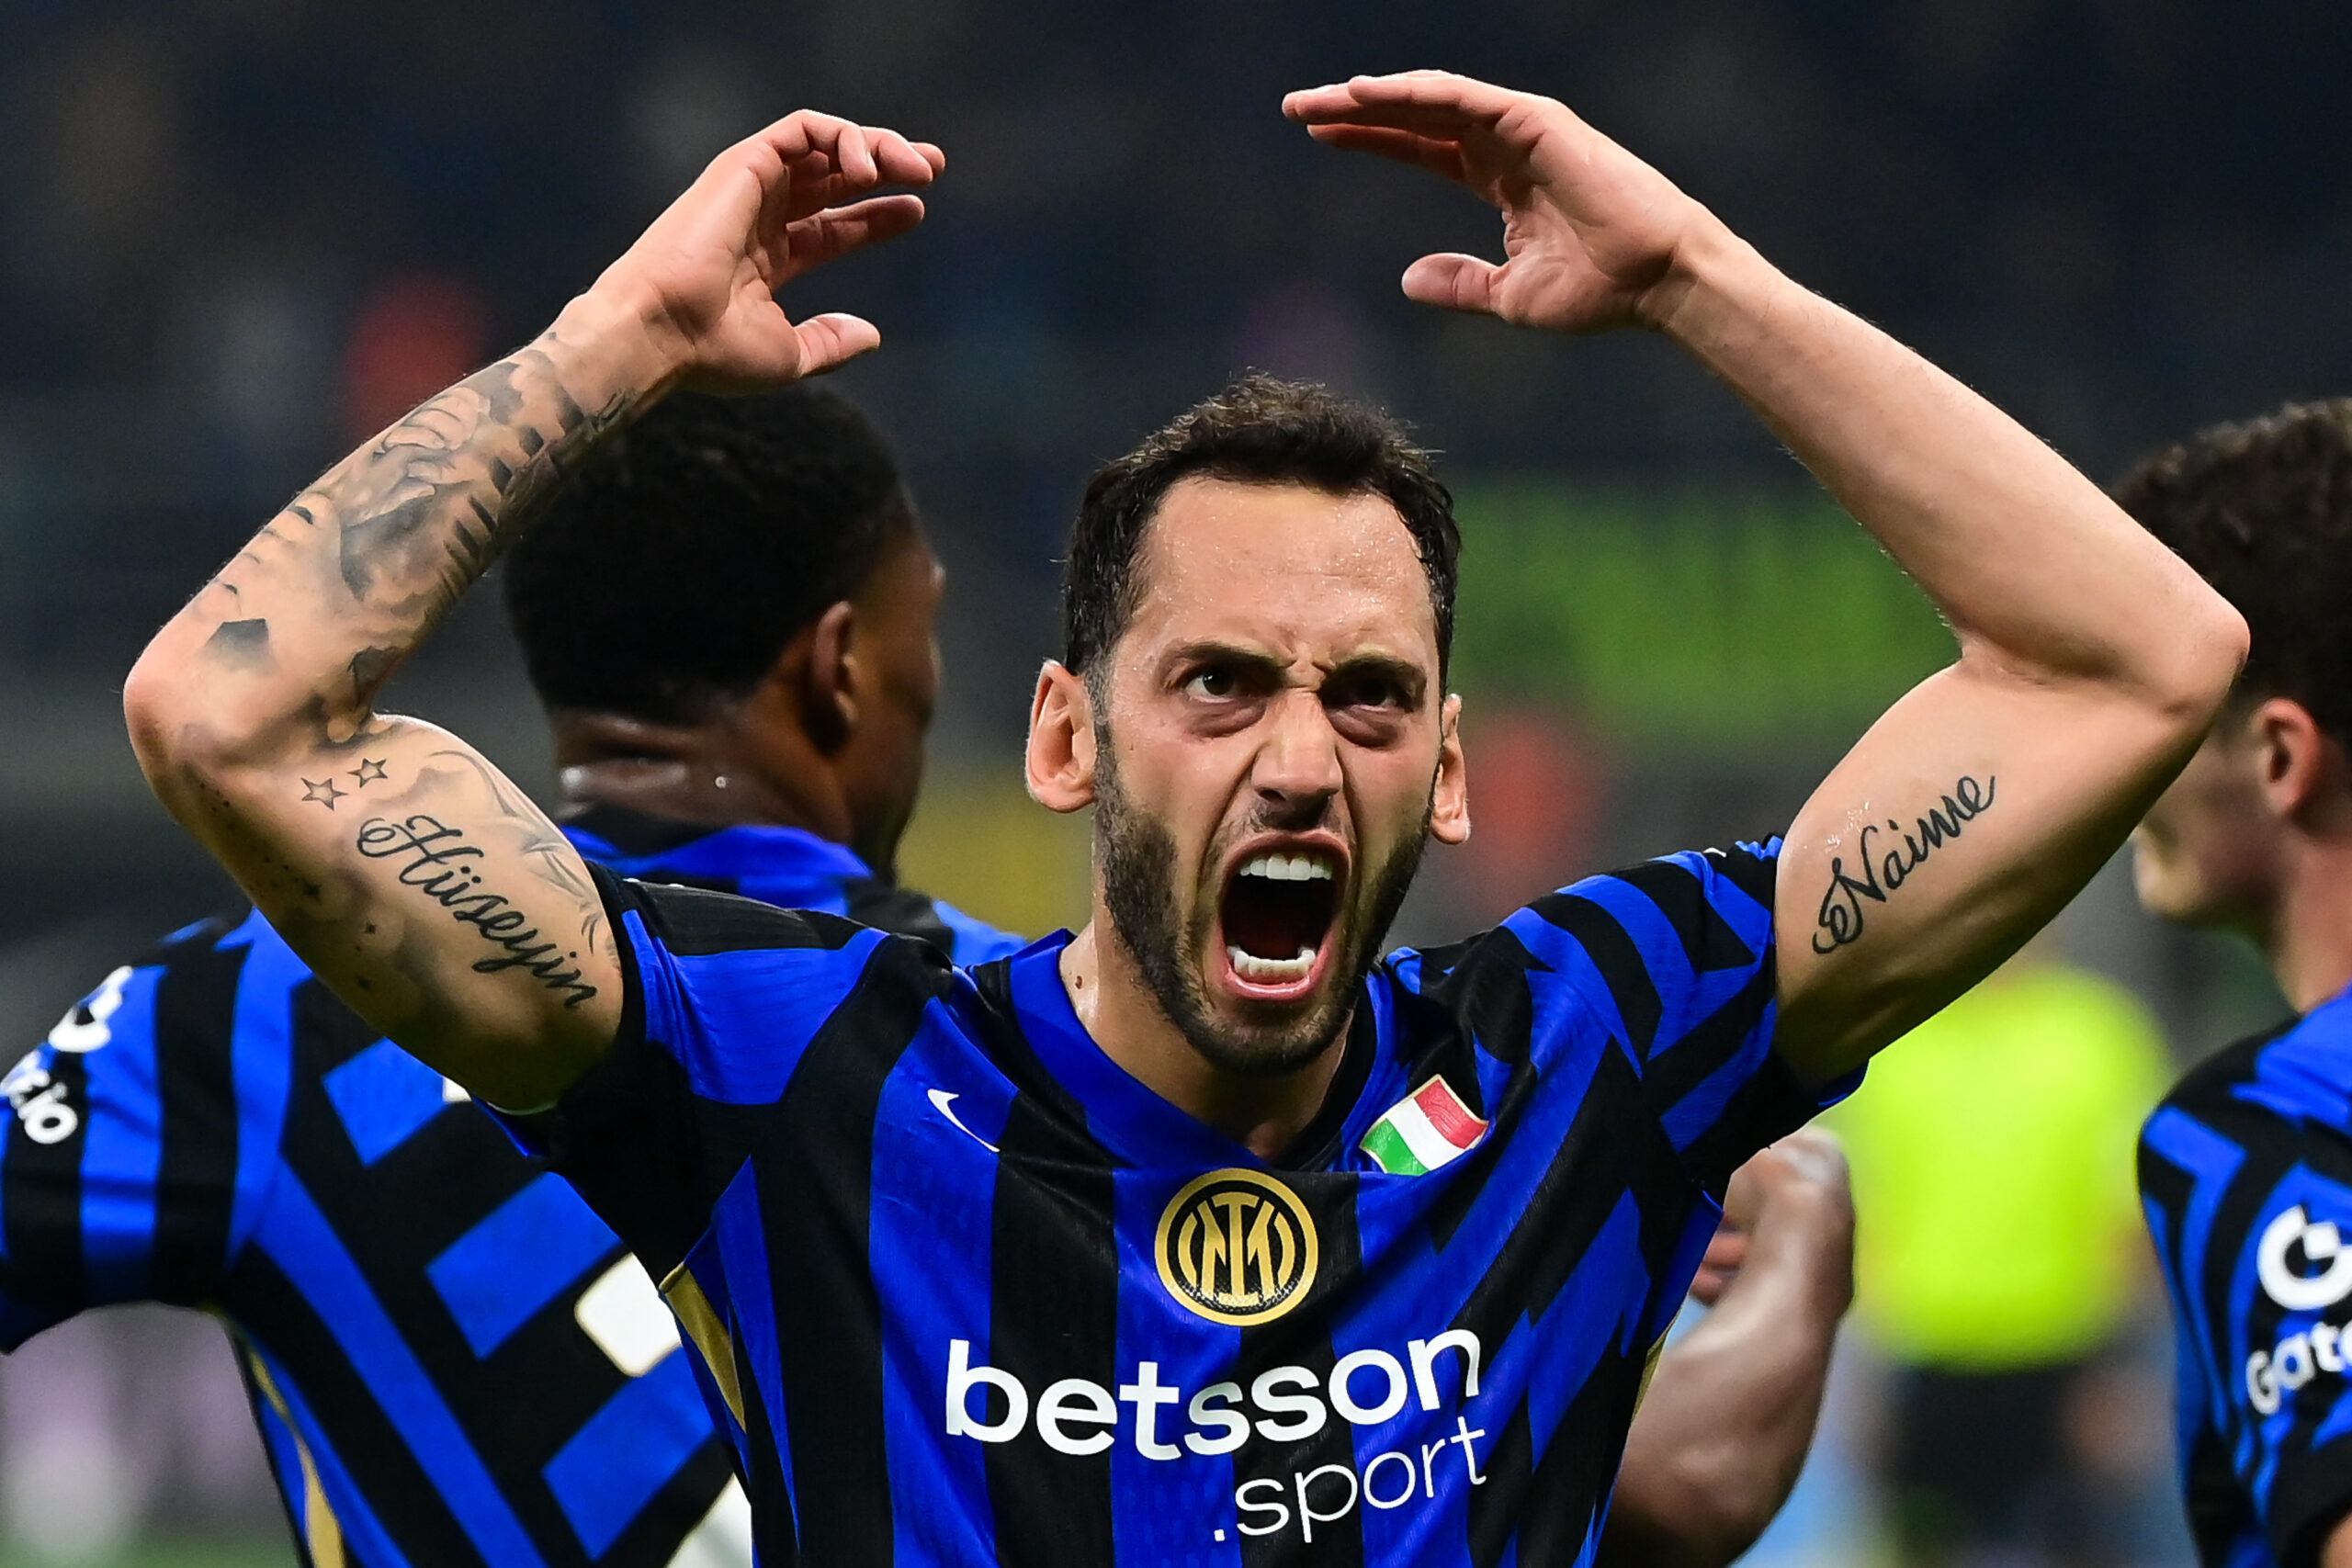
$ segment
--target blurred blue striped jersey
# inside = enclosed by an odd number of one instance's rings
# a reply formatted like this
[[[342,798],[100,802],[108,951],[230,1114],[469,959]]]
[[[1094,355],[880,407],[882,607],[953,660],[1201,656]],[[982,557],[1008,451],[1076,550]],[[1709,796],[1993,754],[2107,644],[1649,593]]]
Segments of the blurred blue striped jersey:
[[[2144,1124],[2138,1154],[2144,1211],[2173,1306],[2177,1334],[2179,1455],[2190,1523],[2202,1561],[2214,1568],[2314,1563],[2331,1529],[2352,1509],[2352,1418],[2345,1337],[2352,1326],[2352,994],[2342,994],[2279,1029],[2226,1048],[2192,1069]]]
[[[933,950],[842,921],[599,875],[624,944],[629,994],[620,1039],[592,1076],[548,1113],[513,1119],[663,1279],[747,1479],[763,1563],[940,1565],[1587,1562],[1646,1367],[1713,1229],[1722,1183],[1748,1154],[1819,1109],[1773,1055],[1772,845],[1661,860],[1549,897],[1464,944],[1387,957],[1367,976],[1327,1109],[1280,1159],[1267,1163],[1158,1098],[1110,1062],[1077,1023],[1057,973],[1065,935],[978,968],[950,968]]]
[[[232,1329],[268,1453],[306,1558],[320,1567],[718,1568],[749,1553],[741,1495],[661,1298],[611,1231],[441,1077],[380,1039],[331,997],[262,919],[193,926],[111,976],[6,1077],[13,1118],[0,1158],[0,1343],[9,1348],[85,1306],[153,1300],[210,1309]],[[808,835],[778,829],[691,829],[607,811],[573,832],[582,848],[659,877],[675,854],[681,878],[897,921],[976,961],[1016,945],[962,917],[879,884],[854,856]]]

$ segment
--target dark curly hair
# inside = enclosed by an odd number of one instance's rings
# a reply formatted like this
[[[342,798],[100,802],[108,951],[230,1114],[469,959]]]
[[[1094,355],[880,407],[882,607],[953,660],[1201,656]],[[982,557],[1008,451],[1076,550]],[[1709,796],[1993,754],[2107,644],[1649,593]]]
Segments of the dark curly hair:
[[[1144,586],[1136,567],[1141,541],[1166,494],[1180,479],[1198,476],[1251,483],[1296,484],[1336,495],[1379,494],[1393,503],[1411,536],[1428,581],[1442,675],[1451,652],[1461,541],[1450,493],[1433,474],[1430,455],[1413,444],[1404,427],[1385,414],[1316,386],[1254,374],[1242,378],[1147,437],[1136,448],[1100,468],[1088,482],[1069,536],[1062,585],[1063,664],[1086,676],[1122,634],[1141,601]]]
[[[2352,398],[2287,406],[2264,418],[2211,427],[2135,465],[2113,489],[2118,503],[2189,564],[2245,618],[2251,633],[2251,651],[2236,689],[2241,699],[2285,696],[2305,706],[2324,733],[2352,746]]]
[[[745,399],[677,393],[615,436],[565,483],[543,518],[516,542],[501,567],[505,604],[534,686],[549,708],[618,714],[662,722],[690,722],[753,688],[803,626],[863,586],[894,541],[916,528],[913,508],[888,443],[870,419],[845,397],[820,386],[801,384]]]

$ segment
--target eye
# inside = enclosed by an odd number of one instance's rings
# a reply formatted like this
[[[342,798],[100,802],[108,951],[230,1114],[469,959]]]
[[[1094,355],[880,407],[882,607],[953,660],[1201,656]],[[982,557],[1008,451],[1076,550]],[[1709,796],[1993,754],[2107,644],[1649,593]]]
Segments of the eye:
[[[1194,671],[1185,684],[1185,691],[1189,695],[1212,700],[1219,700],[1234,695],[1238,690],[1238,682],[1232,671],[1222,667],[1209,666]]]
[[[1400,683],[1389,676],[1376,673],[1367,673],[1351,679],[1339,687],[1333,694],[1340,705],[1356,707],[1396,708],[1405,705],[1405,693]]]

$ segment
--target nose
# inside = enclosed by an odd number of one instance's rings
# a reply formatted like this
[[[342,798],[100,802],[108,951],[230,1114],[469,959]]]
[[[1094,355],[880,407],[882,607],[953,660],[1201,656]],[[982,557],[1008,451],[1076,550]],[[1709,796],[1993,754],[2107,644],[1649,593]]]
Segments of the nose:
[[[1303,827],[1317,822],[1342,784],[1338,737],[1320,701],[1313,692],[1295,690],[1283,694],[1266,721],[1266,733],[1252,767],[1251,784],[1266,805],[1275,808],[1287,826]]]

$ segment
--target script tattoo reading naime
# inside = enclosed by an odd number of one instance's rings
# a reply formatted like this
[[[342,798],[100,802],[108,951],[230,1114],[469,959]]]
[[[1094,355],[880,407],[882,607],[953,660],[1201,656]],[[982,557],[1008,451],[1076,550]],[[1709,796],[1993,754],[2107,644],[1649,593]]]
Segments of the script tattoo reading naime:
[[[1876,843],[1881,829],[1875,822],[1862,828],[1854,845],[1862,874],[1850,874],[1843,855],[1832,857],[1830,884],[1821,902],[1812,945],[1815,953],[1826,954],[1860,939],[1864,928],[1864,900],[1882,904],[1941,846],[1959,838],[1966,826],[1994,805],[1997,779],[1989,773],[1983,783],[1965,775],[1907,830],[1890,818],[1884,828],[1894,838]]]

